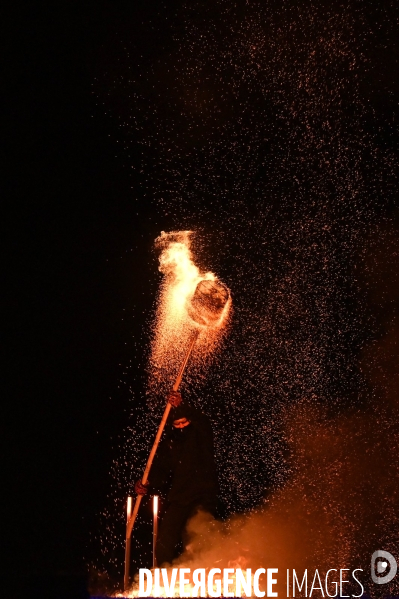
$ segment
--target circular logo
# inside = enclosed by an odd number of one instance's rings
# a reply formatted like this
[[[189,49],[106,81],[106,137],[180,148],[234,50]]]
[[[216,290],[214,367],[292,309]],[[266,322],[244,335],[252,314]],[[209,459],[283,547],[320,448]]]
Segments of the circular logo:
[[[382,550],[378,550],[373,553],[371,560],[371,576],[374,583],[379,584],[385,584],[391,581],[395,576],[397,572],[397,563],[395,559],[391,553]],[[385,572],[387,572],[385,575],[381,575]],[[389,565],[389,570],[387,570]]]

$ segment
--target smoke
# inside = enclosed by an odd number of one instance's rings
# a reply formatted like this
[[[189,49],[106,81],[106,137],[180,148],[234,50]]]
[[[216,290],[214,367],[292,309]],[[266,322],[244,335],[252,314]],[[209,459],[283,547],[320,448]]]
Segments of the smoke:
[[[322,574],[331,568],[363,568],[361,580],[366,588],[369,584],[370,555],[375,549],[382,547],[397,555],[399,498],[396,490],[399,468],[396,457],[399,453],[397,418],[392,418],[392,413],[381,415],[381,405],[377,402],[371,405],[366,413],[355,412],[336,417],[329,416],[324,409],[305,400],[286,414],[286,435],[292,455],[292,475],[288,483],[257,509],[246,514],[232,517],[223,523],[212,520],[208,514],[200,512],[187,524],[188,541],[185,552],[176,562],[179,567],[204,568],[279,568],[279,594],[284,594],[286,568],[293,569],[302,574],[306,568],[313,574],[316,567]],[[391,588],[391,592],[397,590],[397,585]]]
[[[278,568],[280,573],[293,568],[300,572],[317,568],[323,573],[332,568],[363,568],[362,582],[372,597],[389,591],[391,595],[399,591],[399,581],[394,581],[382,590],[371,583],[369,572],[371,553],[382,548],[399,558],[399,462],[397,458],[399,454],[399,323],[396,317],[399,305],[398,260],[399,235],[396,227],[390,224],[371,233],[367,238],[357,270],[380,336],[364,345],[359,364],[365,380],[357,407],[352,406],[335,413],[313,399],[304,398],[296,405],[283,410],[283,437],[289,449],[290,476],[287,482],[258,508],[245,514],[229,518],[224,523],[213,521],[209,515],[199,512],[187,525],[188,542],[185,551],[176,563],[194,568],[203,567]],[[278,590],[283,594],[285,587]]]

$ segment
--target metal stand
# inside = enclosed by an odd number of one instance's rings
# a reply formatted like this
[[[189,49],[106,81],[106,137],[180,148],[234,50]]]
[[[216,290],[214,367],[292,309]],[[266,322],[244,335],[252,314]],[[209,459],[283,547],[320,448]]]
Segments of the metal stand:
[[[154,570],[157,566],[156,553],[156,547],[158,531],[158,506],[159,502],[158,499],[159,499],[157,495],[156,495],[154,496],[153,497],[153,568]]]

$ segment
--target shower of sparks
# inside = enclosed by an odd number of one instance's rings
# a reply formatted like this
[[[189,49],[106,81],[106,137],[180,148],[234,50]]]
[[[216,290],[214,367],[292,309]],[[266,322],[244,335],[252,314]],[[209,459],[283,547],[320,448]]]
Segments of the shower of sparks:
[[[217,356],[202,380],[194,371],[182,390],[212,418],[224,516],[264,506],[274,517],[256,515],[239,532],[234,519],[228,522],[233,540],[227,544],[223,535],[209,543],[216,553],[235,546],[237,553],[273,559],[264,537],[280,548],[281,566],[296,546],[319,558],[329,552],[338,568],[347,563],[368,569],[371,552],[377,545],[395,553],[399,544],[397,480],[399,476],[397,349],[399,337],[398,260],[399,226],[392,215],[398,207],[399,144],[395,78],[389,71],[389,54],[397,55],[397,15],[394,3],[266,2],[235,3],[230,0],[216,0],[212,3],[190,2],[179,12],[178,38],[154,62],[151,53],[137,65],[135,44],[124,38],[114,71],[110,67],[98,90],[102,102],[120,118],[124,161],[141,173],[140,185],[154,205],[160,227],[207,230],[206,245],[213,250],[212,268],[235,292],[234,319],[221,362]],[[116,489],[108,520],[110,531],[104,545],[104,560],[122,567],[113,520],[145,458],[148,432],[154,428],[137,396],[132,401],[134,416],[122,445],[123,458],[115,461]],[[129,158],[138,153],[129,140],[136,138],[145,149],[139,165]],[[128,385],[132,376],[126,368],[122,379]],[[147,33],[156,37],[156,25],[150,24]],[[137,548],[144,555],[145,543]]]
[[[217,281],[216,276],[211,272],[201,272],[194,262],[191,247],[192,231],[180,231],[169,233],[163,233],[156,239],[156,246],[161,252],[159,259],[159,269],[164,276],[160,293],[158,307],[155,319],[154,332],[150,362],[151,374],[160,381],[170,385],[173,375],[177,372],[194,330],[200,331],[192,359],[203,359],[211,351],[215,349],[222,331],[228,322],[231,303],[230,297],[216,322],[202,325],[194,321],[190,315],[190,304],[197,286],[200,280]]]

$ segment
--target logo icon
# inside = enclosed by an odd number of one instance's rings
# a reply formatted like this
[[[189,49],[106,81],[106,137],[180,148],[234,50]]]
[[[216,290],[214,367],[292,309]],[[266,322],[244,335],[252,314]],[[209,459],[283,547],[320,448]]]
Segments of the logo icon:
[[[397,572],[397,563],[394,557],[391,553],[382,550],[378,550],[372,554],[371,563],[371,576],[374,583],[379,584],[385,584],[391,581],[395,576]]]

